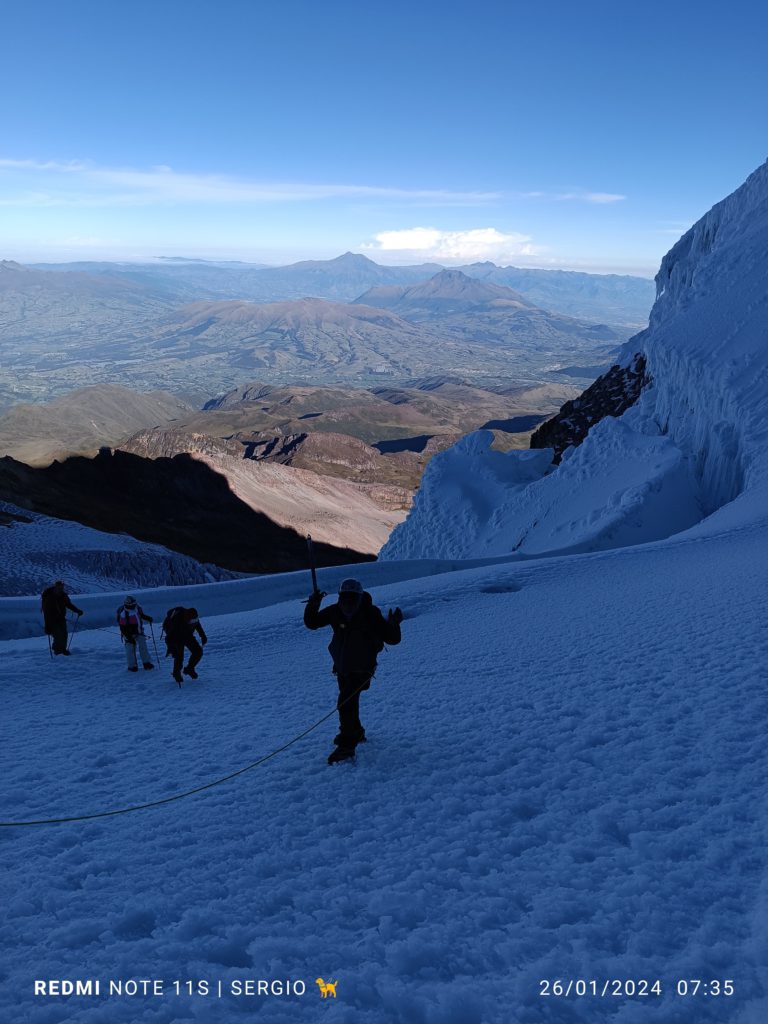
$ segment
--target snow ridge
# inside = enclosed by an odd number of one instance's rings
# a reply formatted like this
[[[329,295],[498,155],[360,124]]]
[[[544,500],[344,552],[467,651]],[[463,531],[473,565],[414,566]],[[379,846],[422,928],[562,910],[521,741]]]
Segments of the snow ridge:
[[[564,451],[561,466],[543,471],[538,480],[523,486],[510,464],[524,457],[516,451],[504,455],[476,446],[474,459],[466,446],[450,449],[433,460],[407,522],[393,533],[380,558],[420,557],[427,550],[434,556],[483,556],[514,551],[544,553],[596,550],[661,539],[690,528],[704,530],[762,519],[768,506],[768,216],[768,162],[732,194],[697,222],[665,256],[656,280],[658,296],[648,329],[630,339],[622,349],[619,366],[630,367],[640,353],[645,358],[648,381],[637,402],[617,419],[607,416],[592,427],[580,447]],[[486,503],[493,507],[483,516],[476,498],[477,480],[493,478]]]

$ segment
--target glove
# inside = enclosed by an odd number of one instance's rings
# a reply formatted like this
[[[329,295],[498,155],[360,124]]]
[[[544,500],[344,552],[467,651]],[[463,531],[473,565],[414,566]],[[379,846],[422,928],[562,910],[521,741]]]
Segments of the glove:
[[[394,610],[390,609],[388,615],[388,622],[393,624],[398,625],[402,622],[404,617],[402,612],[399,607]]]
[[[82,616],[85,613],[81,610],[77,610],[77,614],[76,612],[78,618]]]
[[[319,605],[324,597],[326,596],[326,592],[318,591],[313,591],[307,600],[306,604],[314,604]]]
[[[151,625],[153,622],[153,618],[150,616],[146,616],[145,621],[149,622]]]
[[[201,638],[201,642],[202,646],[205,646],[207,643],[208,642],[207,637],[205,638]]]

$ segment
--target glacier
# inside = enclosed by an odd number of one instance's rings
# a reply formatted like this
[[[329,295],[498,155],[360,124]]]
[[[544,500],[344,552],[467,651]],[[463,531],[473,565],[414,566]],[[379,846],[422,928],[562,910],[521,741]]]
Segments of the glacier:
[[[619,363],[626,366],[640,353],[645,356],[648,381],[637,402],[618,418],[606,417],[592,428],[579,448],[567,451],[560,466],[543,467],[539,479],[525,484],[513,464],[525,464],[530,452],[491,452],[489,438],[462,442],[431,460],[408,519],[393,532],[380,558],[469,557],[515,552],[540,554],[598,550],[657,540],[683,531],[706,532],[761,518],[768,507],[768,216],[768,162],[756,170],[743,185],[698,221],[665,256],[656,279],[657,297],[647,329],[626,342]],[[479,497],[479,481],[485,481],[485,497]]]
[[[156,544],[141,542],[125,534],[112,534],[90,528],[76,522],[62,520],[20,508],[8,502],[0,501],[0,596],[17,596],[39,593],[58,578],[64,579],[72,590],[83,592],[113,592],[117,587],[130,590],[142,587],[178,586],[232,579],[245,575],[198,562],[190,557]]]

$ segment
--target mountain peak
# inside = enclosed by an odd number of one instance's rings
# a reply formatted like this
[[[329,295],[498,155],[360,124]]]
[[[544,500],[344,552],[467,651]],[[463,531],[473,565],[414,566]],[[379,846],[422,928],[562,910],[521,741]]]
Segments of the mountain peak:
[[[472,305],[504,300],[512,301],[524,306],[531,305],[517,293],[505,286],[492,284],[467,275],[458,269],[444,269],[426,281],[412,287],[404,294],[409,301],[427,297],[443,300],[455,300]]]
[[[451,268],[447,268],[435,274],[432,280],[435,281],[440,281],[447,282],[451,281],[458,282],[465,282],[470,283],[474,280],[458,269]]]
[[[378,266],[373,261],[361,254],[357,254],[349,251],[328,262],[349,267],[355,266],[360,267]]]

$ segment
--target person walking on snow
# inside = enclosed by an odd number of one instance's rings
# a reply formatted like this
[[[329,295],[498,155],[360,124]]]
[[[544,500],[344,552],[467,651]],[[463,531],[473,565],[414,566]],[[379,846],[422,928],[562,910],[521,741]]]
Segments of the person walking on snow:
[[[183,674],[193,679],[199,678],[195,669],[203,655],[202,645],[195,639],[194,632],[198,633],[203,646],[207,643],[207,637],[198,617],[197,609],[178,607],[168,611],[163,624],[168,654],[173,657],[173,678],[180,686],[183,681],[182,672],[185,647],[190,652],[188,663],[183,669]]]
[[[134,672],[138,672],[137,655],[137,646],[141,657],[144,670],[154,669],[154,665],[147,648],[147,644],[143,629],[143,622],[153,623],[152,617],[145,614],[135,597],[127,596],[123,604],[117,611],[117,620],[125,647],[128,670]]]
[[[41,598],[41,608],[44,618],[45,633],[52,638],[52,650],[55,655],[69,655],[68,643],[67,610],[71,610],[79,617],[83,615],[83,611],[77,607],[70,601],[64,582],[59,580],[43,591]]]
[[[304,623],[311,631],[331,625],[333,636],[328,648],[333,660],[333,671],[337,678],[339,692],[337,704],[340,730],[334,741],[335,749],[328,758],[328,764],[353,758],[357,744],[367,739],[359,717],[359,701],[361,692],[368,689],[377,666],[377,656],[386,644],[395,645],[401,642],[400,624],[404,616],[400,609],[390,610],[386,619],[357,579],[346,579],[341,584],[337,602],[320,611],[320,606],[324,593],[316,590],[308,599],[304,611]]]

